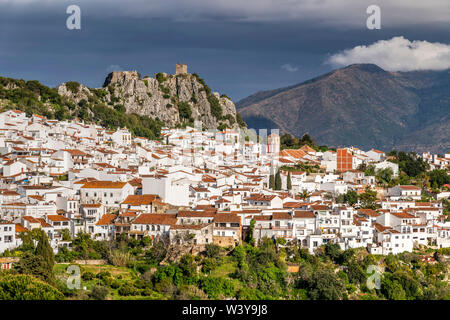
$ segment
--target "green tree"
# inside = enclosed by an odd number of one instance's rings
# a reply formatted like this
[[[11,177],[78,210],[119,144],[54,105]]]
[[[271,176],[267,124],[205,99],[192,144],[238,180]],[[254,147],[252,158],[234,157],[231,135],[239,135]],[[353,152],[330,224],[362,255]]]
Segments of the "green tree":
[[[255,244],[254,234],[254,230],[256,222],[254,219],[251,219],[249,228],[248,233],[247,242],[252,245],[254,246]]]
[[[275,189],[275,177],[272,173],[269,177],[269,188],[273,190]]]
[[[315,144],[313,140],[308,134],[304,134],[300,140],[299,139],[299,143],[301,146],[306,145],[311,146],[309,147],[314,147],[315,145]]]
[[[280,170],[277,170],[277,172],[275,176],[275,188],[273,189],[277,190],[281,190],[282,188],[282,182],[281,177]]]
[[[61,232],[62,237],[63,241],[70,241],[71,239],[70,233],[69,229],[63,229]]]
[[[205,252],[207,257],[214,258],[215,258],[219,257],[221,249],[218,245],[212,244],[207,244],[205,247]]]
[[[389,183],[391,182],[393,176],[393,172],[391,168],[384,168],[386,169],[381,169],[376,172],[376,178],[379,182],[388,184]]]
[[[54,255],[53,250],[50,245],[46,233],[40,229],[40,233],[38,235],[38,243],[34,252],[29,251],[24,254],[21,258],[16,268],[19,273],[28,274],[34,275],[51,284],[53,284],[55,281],[53,270],[55,259]]]
[[[291,175],[289,171],[287,177],[287,189],[290,190],[292,189]]]
[[[325,244],[324,249],[326,255],[327,255],[335,262],[339,261],[339,259],[342,253],[342,250],[341,250],[339,245],[335,243],[331,243],[329,242]]]
[[[399,164],[399,169],[404,172],[410,177],[416,177],[425,172],[429,168],[429,164],[427,163],[414,152],[406,153],[402,151],[397,154],[396,162]]]
[[[344,196],[344,202],[349,204],[350,205],[354,205],[358,200],[358,196],[357,192],[353,190],[349,190]]]
[[[236,122],[238,123],[239,127],[246,127],[247,125],[243,119],[242,118],[242,117],[238,111],[236,114]]]
[[[333,271],[326,268],[320,268],[318,271],[314,272],[309,283],[309,295],[311,299],[318,300],[341,300],[344,298],[345,288],[344,284]]]
[[[387,274],[382,278],[381,283],[381,291],[387,299],[392,300],[405,300],[406,298],[406,294],[400,283],[394,279],[393,278],[392,274]]]
[[[45,262],[46,266],[49,270],[53,270],[54,265],[55,261],[53,249],[51,248],[47,235],[44,231],[42,231],[41,236],[39,240],[37,245],[35,254],[42,257]]]
[[[0,300],[60,300],[64,299],[63,294],[54,287],[30,275],[18,275],[9,274],[0,276]]]
[[[301,199],[306,200],[311,194],[305,189],[303,189],[301,193],[299,195]]]
[[[351,283],[358,284],[364,284],[367,279],[367,275],[366,273],[361,266],[361,265],[355,262],[350,262],[348,266],[347,271],[348,278]]]
[[[196,275],[197,265],[195,262],[195,260],[194,256],[189,254],[186,254],[181,257],[179,264],[179,267],[183,273],[184,276],[188,278],[192,277]]]
[[[375,191],[371,191],[369,187],[366,187],[365,192],[362,194],[360,196],[361,203],[363,208],[377,209],[376,208],[376,200],[377,192]]]
[[[178,107],[180,119],[185,119],[190,120],[192,116],[192,111],[190,107],[189,103],[185,102],[179,102],[178,105]]]
[[[438,170],[436,169],[428,173],[430,184],[435,186],[435,189],[441,188],[444,184],[446,184],[450,183],[450,175],[448,175],[446,170]]]
[[[92,289],[90,293],[89,292],[89,297],[95,300],[105,300],[108,294],[109,294],[109,290],[107,287],[98,285],[95,285]]]
[[[28,274],[40,278],[40,279],[49,283],[53,283],[54,279],[53,270],[49,269],[47,263],[42,256],[35,255],[33,252],[25,252],[15,267],[16,271],[21,274]]]

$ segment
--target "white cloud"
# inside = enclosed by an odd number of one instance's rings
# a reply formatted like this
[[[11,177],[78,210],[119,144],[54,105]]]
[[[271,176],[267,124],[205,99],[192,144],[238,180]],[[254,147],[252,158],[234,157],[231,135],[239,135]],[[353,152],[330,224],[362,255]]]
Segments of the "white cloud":
[[[295,72],[299,70],[299,68],[288,63],[289,64],[285,64],[281,65],[281,69],[283,69],[289,72]]]
[[[411,41],[402,37],[395,37],[389,40],[381,40],[367,46],[358,46],[333,55],[326,62],[336,67],[346,66],[350,64],[361,63],[373,63],[386,70],[393,71],[430,70],[442,70],[450,68],[450,45],[441,43],[415,40]]]

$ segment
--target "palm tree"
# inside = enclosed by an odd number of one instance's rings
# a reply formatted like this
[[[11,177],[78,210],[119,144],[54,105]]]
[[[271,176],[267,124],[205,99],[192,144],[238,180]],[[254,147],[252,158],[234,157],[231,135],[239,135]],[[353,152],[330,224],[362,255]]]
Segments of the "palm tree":
[[[312,194],[310,193],[305,189],[303,189],[301,193],[299,195],[301,199],[305,200]]]

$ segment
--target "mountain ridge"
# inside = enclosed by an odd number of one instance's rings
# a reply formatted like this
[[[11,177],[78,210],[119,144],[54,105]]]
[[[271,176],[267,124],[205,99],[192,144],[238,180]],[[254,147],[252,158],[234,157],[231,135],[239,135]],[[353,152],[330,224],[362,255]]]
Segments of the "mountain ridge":
[[[407,148],[412,151],[429,151],[444,152],[450,148],[450,137],[446,134],[450,129],[450,124],[438,120],[447,117],[450,109],[450,93],[446,93],[450,87],[450,76],[448,70],[438,71],[389,72],[373,64],[353,64],[292,86],[257,93],[241,100],[236,103],[237,109],[247,123],[249,128],[278,128],[285,132],[300,136],[307,133],[317,139],[318,143],[336,147],[347,145],[352,145],[364,148],[377,148],[385,150],[396,148]],[[421,132],[425,137],[413,138],[416,132]]]

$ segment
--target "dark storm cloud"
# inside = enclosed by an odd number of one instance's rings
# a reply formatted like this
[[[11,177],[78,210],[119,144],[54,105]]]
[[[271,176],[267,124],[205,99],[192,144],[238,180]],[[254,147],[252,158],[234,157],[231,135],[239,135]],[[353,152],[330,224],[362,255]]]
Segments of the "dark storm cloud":
[[[365,1],[355,1],[347,10],[335,1],[271,1],[267,0],[231,1],[158,1],[49,1],[17,0],[13,2],[0,0],[0,53],[0,75],[29,79],[37,79],[48,85],[55,86],[64,81],[75,80],[93,87],[101,86],[107,73],[116,68],[137,70],[143,75],[151,75],[157,72],[174,72],[174,63],[181,61],[189,65],[189,71],[199,73],[213,89],[227,94],[236,100],[254,92],[298,83],[330,70],[331,66],[324,64],[330,55],[342,50],[363,44],[368,44],[395,36],[403,36],[411,40],[450,42],[443,15],[448,12],[448,6],[434,11],[437,23],[428,23],[429,10],[413,5],[407,10],[421,9],[423,14],[414,21],[422,23],[422,28],[411,28],[405,17],[380,30],[372,31],[365,28]],[[82,11],[82,30],[67,30],[66,25],[66,9],[68,4],[79,4]],[[392,9],[382,15],[386,21],[398,15]],[[283,65],[292,65],[299,70],[291,73]],[[435,6],[442,6],[445,2],[435,1]]]

